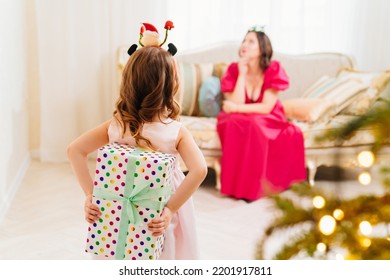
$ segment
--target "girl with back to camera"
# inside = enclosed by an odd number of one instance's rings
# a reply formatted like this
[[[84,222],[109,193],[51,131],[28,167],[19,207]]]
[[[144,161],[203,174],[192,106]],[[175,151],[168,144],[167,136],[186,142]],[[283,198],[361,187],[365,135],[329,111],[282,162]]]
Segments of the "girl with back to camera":
[[[221,168],[221,192],[230,196],[251,201],[256,200],[269,194],[285,190],[294,182],[306,180],[306,176],[303,135],[300,129],[287,121],[282,105],[278,98],[279,92],[288,88],[289,82],[287,75],[279,62],[275,60],[271,60],[273,52],[270,40],[261,28],[255,27],[248,31],[239,49],[239,61],[230,65],[221,80],[221,89],[224,94],[223,111],[218,115],[217,129],[221,142],[222,149]]]
[[[68,148],[68,155],[73,169],[86,196],[85,205],[85,218],[90,223],[98,220],[101,213],[96,205],[92,204],[93,181],[88,170],[87,155],[108,143],[116,142],[133,146],[146,147],[162,152],[180,156],[188,168],[188,174],[184,177],[177,159],[174,174],[173,194],[162,211],[161,216],[152,220],[148,225],[148,229],[153,232],[154,237],[165,233],[164,249],[159,259],[198,259],[198,253],[193,206],[191,197],[206,176],[207,167],[202,154],[187,129],[177,120],[180,109],[174,98],[178,90],[178,80],[174,58],[169,52],[161,48],[152,46],[147,46],[133,52],[124,69],[120,93],[112,119],[108,120],[97,127],[85,133],[71,143]]]

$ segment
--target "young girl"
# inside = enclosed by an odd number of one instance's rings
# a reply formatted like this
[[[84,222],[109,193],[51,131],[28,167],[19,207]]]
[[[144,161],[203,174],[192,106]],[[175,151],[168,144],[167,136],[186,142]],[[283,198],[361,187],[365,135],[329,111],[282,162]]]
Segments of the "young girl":
[[[116,142],[133,146],[144,147],[161,152],[180,156],[188,168],[188,174],[184,177],[177,159],[174,174],[173,194],[162,211],[161,216],[152,220],[148,225],[148,229],[156,236],[165,234],[164,250],[159,259],[197,259],[198,255],[193,208],[191,196],[205,178],[207,171],[207,167],[202,154],[189,132],[177,119],[179,115],[179,106],[173,98],[178,90],[178,80],[175,61],[171,54],[162,48],[154,47],[144,47],[133,53],[124,69],[120,95],[112,118],[82,135],[71,143],[68,148],[68,157],[79,182],[86,196],[84,209],[85,213],[85,219],[90,223],[98,220],[101,213],[96,205],[92,204],[93,180],[88,169],[87,160],[87,155],[108,143]]]

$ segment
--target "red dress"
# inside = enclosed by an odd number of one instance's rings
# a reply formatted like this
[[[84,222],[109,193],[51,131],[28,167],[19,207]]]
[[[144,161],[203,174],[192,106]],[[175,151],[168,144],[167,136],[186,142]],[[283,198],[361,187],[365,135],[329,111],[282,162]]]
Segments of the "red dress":
[[[220,139],[222,148],[221,167],[221,192],[226,195],[249,200],[255,200],[272,193],[276,193],[286,190],[292,183],[306,180],[306,176],[303,134],[299,128],[287,120],[281,103],[278,99],[270,114],[262,114],[252,113],[248,114],[240,113],[230,113],[220,112],[217,121],[217,129]],[[265,90],[272,88],[278,91],[287,89],[289,85],[288,77],[278,61],[272,61],[268,68],[264,72],[264,80],[258,100],[253,101],[246,95],[246,103],[261,103]],[[233,92],[239,72],[237,63],[231,63],[221,80],[221,86],[222,92]]]

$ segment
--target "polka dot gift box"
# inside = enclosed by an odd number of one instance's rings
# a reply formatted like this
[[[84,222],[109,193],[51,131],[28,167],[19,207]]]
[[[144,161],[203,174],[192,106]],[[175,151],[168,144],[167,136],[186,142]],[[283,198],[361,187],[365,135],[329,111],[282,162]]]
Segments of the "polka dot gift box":
[[[149,151],[114,143],[102,147],[98,150],[94,182],[93,201],[100,209],[102,213],[101,218],[89,226],[86,251],[95,254],[117,259],[146,260],[158,259],[163,249],[163,236],[153,237],[148,229],[147,224],[155,217],[159,216],[171,193],[172,180],[174,163],[176,159],[173,155]]]

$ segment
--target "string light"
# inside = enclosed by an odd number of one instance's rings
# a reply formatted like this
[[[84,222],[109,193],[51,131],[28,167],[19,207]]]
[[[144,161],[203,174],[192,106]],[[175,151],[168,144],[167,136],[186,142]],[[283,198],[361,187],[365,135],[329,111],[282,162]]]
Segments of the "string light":
[[[344,217],[344,212],[340,209],[335,209],[333,212],[333,217],[337,220],[339,221],[343,219]]]
[[[371,183],[372,179],[370,173],[366,172],[362,172],[359,176],[358,178],[359,182],[363,185],[367,185]]]
[[[367,248],[368,247],[371,245],[371,240],[368,238],[364,238],[360,241],[362,246]]]
[[[389,241],[390,241],[390,237],[389,228],[388,224],[386,224],[387,238],[385,238]]]
[[[316,247],[318,251],[322,253],[326,251],[327,247],[326,244],[325,244],[321,242],[319,243],[318,243]]]
[[[370,235],[372,231],[372,227],[370,223],[367,221],[363,221],[359,224],[359,228],[362,234],[368,236]]]
[[[369,167],[373,165],[375,158],[374,154],[370,151],[363,151],[358,154],[358,161],[361,166],[365,167]]]
[[[336,222],[334,218],[332,216],[328,215],[325,215],[320,219],[319,224],[319,228],[321,232],[325,235],[331,235],[334,231],[336,226]]]
[[[390,241],[390,237],[389,226],[390,225],[386,224],[386,240],[389,241]]]
[[[320,209],[324,207],[325,205],[325,199],[321,196],[315,196],[313,199],[313,204],[315,208]]]

